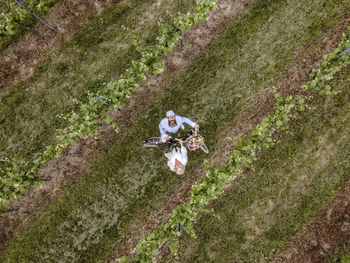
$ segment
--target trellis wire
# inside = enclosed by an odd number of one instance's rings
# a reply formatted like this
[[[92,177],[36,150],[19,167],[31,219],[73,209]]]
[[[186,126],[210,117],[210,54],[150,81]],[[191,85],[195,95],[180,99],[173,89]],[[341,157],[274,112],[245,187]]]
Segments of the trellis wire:
[[[1,50],[0,51],[0,52],[2,55],[7,57],[11,59],[11,60],[15,60],[13,58],[8,55],[8,54]]]
[[[20,6],[26,10],[31,14],[33,15],[42,22],[50,28],[56,32],[58,32],[58,30],[53,26],[47,22],[39,16],[36,14],[32,12],[25,6],[17,0],[12,0],[15,2]]]
[[[120,109],[118,108],[113,108],[113,106],[108,103],[96,95],[93,95],[95,98],[99,100],[106,105],[112,108],[117,112],[120,112]]]

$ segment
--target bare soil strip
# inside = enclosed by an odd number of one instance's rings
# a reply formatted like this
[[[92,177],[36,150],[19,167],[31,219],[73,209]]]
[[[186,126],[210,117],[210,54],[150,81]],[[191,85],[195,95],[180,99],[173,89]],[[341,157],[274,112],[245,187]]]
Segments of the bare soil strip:
[[[34,72],[35,66],[50,52],[57,48],[63,42],[71,38],[82,26],[88,22],[91,17],[102,12],[103,9],[109,5],[121,2],[121,0],[93,0],[95,1],[80,0],[74,1],[66,0],[64,6],[61,1],[56,4],[45,19],[58,28],[59,33],[56,33],[45,25],[39,22],[33,29],[42,37],[40,38],[29,32],[20,40],[9,47],[6,51],[13,60],[7,57],[2,56],[0,62],[0,90],[4,90],[10,81],[14,81],[13,85],[30,80]]]
[[[346,244],[350,238],[350,185],[347,185],[341,193],[324,209],[319,213],[311,223],[306,226],[296,235],[294,239],[287,248],[280,252],[276,258],[275,263],[296,262],[312,263],[319,262],[334,262],[335,259],[334,254],[335,249],[343,244]]]
[[[133,255],[133,250],[138,242],[142,237],[146,236],[156,229],[160,228],[161,224],[169,219],[173,210],[179,205],[187,202],[190,196],[191,186],[199,179],[205,176],[205,169],[201,168],[186,176],[176,188],[167,197],[160,201],[158,206],[144,218],[138,219],[138,223],[133,226],[131,230],[122,234],[116,247],[115,251],[110,257],[110,262],[117,262],[116,259],[125,256],[129,257]],[[350,21],[350,15],[344,20],[323,40],[321,46],[315,46],[314,51],[303,58],[299,63],[289,70],[286,77],[277,86],[278,90],[286,95],[295,95],[304,93],[300,89],[301,85],[309,80],[309,75],[312,69],[319,66],[324,56],[330,53],[339,43],[342,34],[347,31],[347,27]],[[274,99],[272,94],[268,98],[256,105],[251,105],[251,110],[242,120],[238,121],[239,126],[234,126],[231,130],[223,132],[223,138],[219,143],[218,150],[209,161],[214,163],[219,166],[223,165],[226,161],[230,154],[234,149],[232,142],[233,138],[248,136],[250,129],[260,123],[264,116],[273,111]],[[165,245],[160,257],[166,249]],[[226,189],[230,188],[229,184]]]
[[[10,240],[28,224],[38,218],[48,205],[62,195],[66,188],[79,181],[79,175],[82,174],[90,168],[101,153],[107,152],[110,144],[116,140],[129,128],[133,114],[137,108],[144,107],[152,103],[152,98],[156,98],[158,94],[162,92],[163,83],[176,71],[184,69],[188,63],[200,53],[205,52],[211,39],[217,34],[228,19],[233,16],[243,12],[253,5],[255,0],[234,1],[231,0],[219,1],[219,8],[209,16],[208,22],[208,26],[204,23],[199,24],[189,31],[184,33],[184,41],[185,45],[182,52],[178,46],[173,53],[166,54],[163,60],[166,67],[166,71],[157,77],[149,76],[149,80],[145,83],[137,90],[132,93],[131,98],[127,105],[123,108],[121,113],[110,112],[112,121],[118,123],[120,131],[117,135],[111,127],[105,127],[100,130],[96,139],[92,138],[78,140],[64,151],[61,158],[55,158],[44,167],[40,171],[38,176],[49,181],[44,181],[42,188],[32,188],[25,194],[17,200],[12,200],[4,209],[14,209],[14,210],[0,217],[0,252],[5,249]],[[188,190],[194,181],[190,181],[186,180],[185,184]],[[199,176],[194,176],[195,181]]]
[[[66,150],[64,156],[58,160],[54,160],[41,171],[40,176],[45,178],[49,174],[53,179],[49,182],[45,182],[43,188],[34,188],[21,198],[11,203],[8,208],[18,208],[20,209],[0,218],[1,231],[0,235],[0,249],[4,248],[6,243],[11,239],[16,231],[35,218],[43,211],[50,201],[54,200],[63,193],[66,187],[79,180],[78,176],[89,168],[91,158],[108,149],[109,142],[113,141],[119,137],[110,129],[106,128],[100,132],[97,139],[80,140]],[[162,83],[173,71],[182,69],[195,55],[204,50],[206,45],[214,34],[209,32],[218,32],[221,28],[213,23],[215,16],[219,25],[224,22],[220,17],[224,12],[225,1],[221,1],[219,10],[212,14],[208,23],[209,29],[203,24],[199,25],[191,31],[185,34],[185,41],[186,45],[182,54],[178,49],[172,54],[168,54],[165,58],[167,71],[157,78],[153,77],[131,96],[132,98],[121,114],[117,114],[113,116],[118,122],[121,128],[121,133],[128,128],[133,111],[138,107],[151,104],[152,99],[145,101],[144,97],[151,98],[161,92]],[[188,175],[179,187],[167,199],[162,201],[160,206],[146,218],[142,218],[142,228],[138,226],[127,234],[125,234],[114,255],[130,255],[130,251],[141,237],[155,229],[170,216],[171,211],[179,204],[185,202],[188,197],[191,185],[205,173],[202,169]],[[325,39],[322,47],[315,48],[315,52],[308,57],[304,58],[304,61],[290,71],[287,78],[280,83],[279,88],[288,95],[298,93],[300,85],[306,81],[311,68],[317,66],[323,56],[331,51],[339,42],[340,37],[349,23],[349,18],[335,30],[329,38]],[[263,116],[272,110],[272,100],[269,99],[258,105],[254,105],[253,109],[239,126],[234,127],[221,142],[221,149],[215,156],[213,161],[222,165],[233,148],[231,141],[232,136],[243,136],[248,134],[250,128],[257,124]],[[231,4],[231,1],[226,1],[226,7]],[[254,1],[245,1],[246,6]],[[241,0],[241,10],[245,10]],[[233,14],[228,13],[227,17]],[[195,32],[199,33],[195,37]]]

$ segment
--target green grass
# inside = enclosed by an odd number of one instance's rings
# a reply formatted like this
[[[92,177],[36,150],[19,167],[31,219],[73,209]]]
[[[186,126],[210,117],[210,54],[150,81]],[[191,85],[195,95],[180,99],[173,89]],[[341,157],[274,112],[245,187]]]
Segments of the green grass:
[[[194,7],[194,2],[181,0],[173,1],[163,1],[160,7],[155,7],[155,0],[135,0],[125,4],[117,4],[105,9],[101,15],[96,16],[75,35],[72,40],[65,43],[57,51],[45,58],[44,62],[36,68],[32,81],[24,82],[16,81],[8,88],[8,92],[1,94],[0,121],[0,158],[7,157],[19,156],[28,160],[32,159],[34,154],[42,151],[54,138],[57,129],[67,126],[67,122],[56,116],[67,114],[73,110],[78,111],[78,107],[74,99],[82,101],[87,99],[86,91],[95,92],[107,82],[118,79],[130,64],[132,60],[136,60],[139,56],[132,44],[133,39],[143,39],[148,43],[153,43],[158,33],[156,20],[162,17],[165,22],[171,18],[165,12],[173,13],[190,10]]]
[[[333,254],[334,258],[344,260],[340,262],[343,263],[349,263],[350,261],[350,240],[348,240],[347,243],[343,244],[337,248],[335,250]]]
[[[221,198],[213,203],[214,213],[203,217],[196,226],[197,239],[193,239],[187,236],[182,239],[180,251],[180,262],[271,262],[277,251],[287,245],[295,233],[305,223],[309,222],[315,214],[331,201],[345,184],[349,183],[349,173],[350,139],[348,135],[350,130],[350,113],[349,109],[350,89],[350,67],[346,67],[331,84],[335,90],[342,91],[332,99],[317,97],[314,104],[316,109],[304,112],[299,119],[291,124],[289,130],[279,136],[279,142],[272,148],[262,153],[261,157],[243,177],[236,180],[232,188]],[[174,262],[173,257],[168,258],[162,262]]]
[[[216,150],[218,139],[250,110],[251,103],[255,103],[271,91],[271,85],[278,82],[285,74],[289,68],[302,59],[304,55],[314,51],[316,46],[334,25],[344,17],[344,1],[335,1],[328,6],[328,1],[310,0],[305,2],[291,1],[289,6],[283,1],[259,1],[257,5],[246,14],[230,21],[210,45],[210,49],[196,59],[182,72],[176,72],[166,84],[165,90],[151,107],[138,109],[132,120],[133,126],[110,149],[81,180],[78,184],[73,186],[36,221],[12,242],[0,261],[5,262],[55,262],[60,260],[67,262],[90,262],[101,261],[111,252],[121,233],[128,230],[132,224],[148,212],[178,184],[181,178],[168,170],[163,154],[166,149],[143,149],[140,144],[145,138],[158,134],[157,124],[169,108],[200,123],[201,131],[211,152]],[[202,166],[205,156],[201,151],[189,154],[190,161],[186,168],[187,174]],[[294,3],[299,5],[294,11],[290,10]],[[324,2],[328,9],[321,7]]]

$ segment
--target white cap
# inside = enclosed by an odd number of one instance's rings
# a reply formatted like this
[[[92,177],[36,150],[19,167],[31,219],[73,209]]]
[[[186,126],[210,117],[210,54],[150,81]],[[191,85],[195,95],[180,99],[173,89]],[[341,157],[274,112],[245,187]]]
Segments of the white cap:
[[[166,117],[168,117],[175,116],[175,115],[174,111],[171,110],[166,113]]]

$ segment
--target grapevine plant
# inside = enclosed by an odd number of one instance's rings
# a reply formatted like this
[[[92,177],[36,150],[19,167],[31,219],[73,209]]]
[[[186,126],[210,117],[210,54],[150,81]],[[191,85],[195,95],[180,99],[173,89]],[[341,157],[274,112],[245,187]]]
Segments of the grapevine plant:
[[[63,150],[81,136],[96,136],[99,125],[97,120],[101,120],[106,124],[110,124],[111,120],[106,114],[104,105],[95,100],[93,94],[87,93],[88,98],[88,102],[79,102],[80,114],[73,112],[62,117],[68,121],[70,125],[66,128],[57,130],[56,143],[50,145],[32,161],[28,161],[20,158],[6,159],[7,167],[1,171],[0,184],[0,205],[8,204],[10,197],[16,197],[25,192],[27,188],[34,184],[41,185],[41,180],[36,176],[40,168],[49,162],[54,157],[60,157]],[[119,80],[110,82],[103,86],[96,94],[98,96],[102,98],[108,98],[109,102],[119,108],[123,107],[128,100],[132,91],[140,86],[140,82],[147,81],[146,74],[150,72],[155,75],[157,75],[164,71],[165,67],[161,60],[164,54],[172,51],[176,44],[182,37],[182,31],[187,30],[194,26],[196,23],[204,21],[208,18],[209,12],[216,9],[218,0],[202,0],[197,2],[196,7],[196,12],[184,14],[178,13],[171,24],[159,24],[158,29],[159,33],[156,44],[152,46],[147,46],[135,40],[133,44],[142,57],[139,60],[131,62],[131,66],[121,75]],[[112,125],[117,131],[117,126],[114,122]]]
[[[11,0],[8,0],[2,3],[0,16],[0,38],[11,37],[19,33],[21,29],[20,27],[20,23],[27,24],[33,21],[33,16],[29,12],[18,5],[18,4]],[[59,0],[29,0],[27,6],[30,10],[40,15],[42,15],[46,13],[50,7],[54,5]],[[0,47],[2,49],[6,47]]]
[[[198,180],[192,187],[189,201],[187,203],[180,205],[173,211],[169,220],[162,224],[161,228],[153,232],[139,241],[135,249],[136,254],[132,258],[122,257],[117,261],[122,263],[139,262],[154,262],[161,246],[167,243],[171,252],[177,257],[179,245],[178,237],[182,234],[176,230],[179,222],[183,227],[186,233],[193,237],[196,237],[193,225],[196,221],[197,216],[201,212],[211,212],[206,208],[209,203],[223,193],[224,187],[237,177],[243,175],[243,168],[251,166],[252,162],[256,160],[256,152],[264,148],[268,148],[276,142],[276,138],[272,136],[276,131],[286,129],[286,125],[293,116],[296,110],[302,111],[307,107],[311,107],[304,102],[312,97],[298,96],[284,96],[280,93],[275,91],[274,96],[276,100],[273,112],[265,116],[262,120],[256,127],[252,129],[248,137],[235,142],[236,148],[231,154],[224,167],[219,168],[211,164],[206,167],[206,177]],[[319,69],[314,69],[310,76],[310,81],[302,85],[301,89],[305,91],[310,90],[325,96],[330,96],[336,94],[326,82],[331,80],[341,69],[350,64],[350,56],[348,54],[343,57],[339,57],[340,52],[350,47],[350,26],[349,32],[343,34],[340,45],[330,54],[322,62]]]

